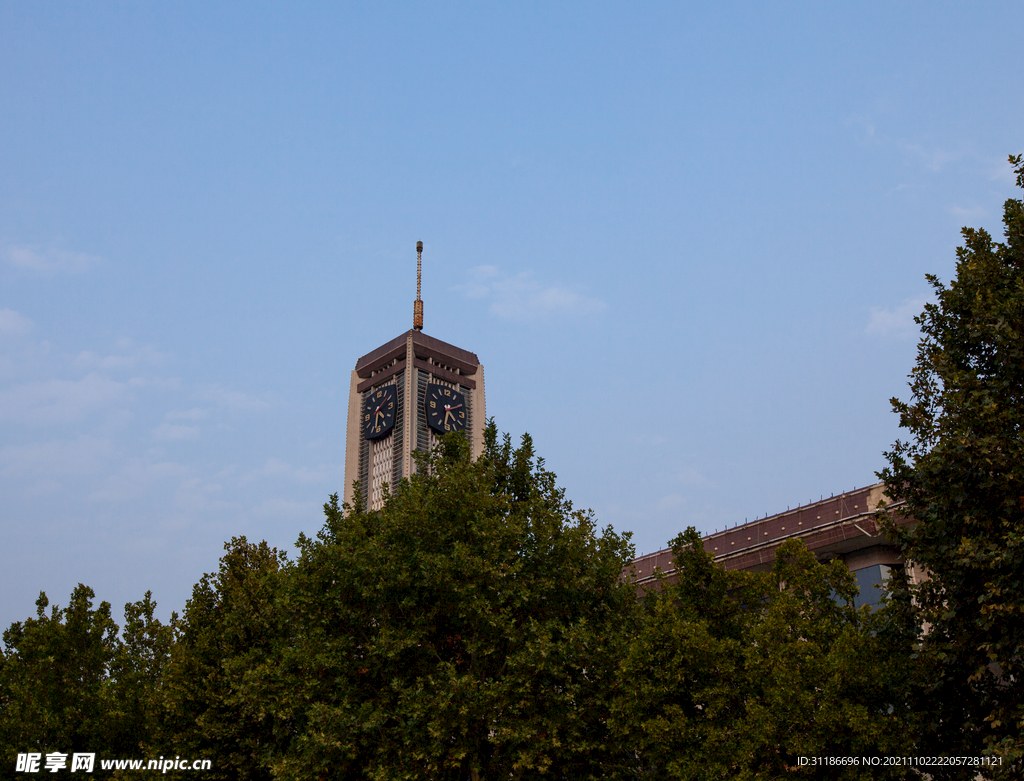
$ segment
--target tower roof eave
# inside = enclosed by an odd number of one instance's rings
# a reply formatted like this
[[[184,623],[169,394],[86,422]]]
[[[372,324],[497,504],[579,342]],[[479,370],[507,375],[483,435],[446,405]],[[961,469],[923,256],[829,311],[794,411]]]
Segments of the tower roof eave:
[[[434,337],[429,336],[421,331],[410,330],[398,336],[358,359],[354,370],[362,376],[363,373],[369,374],[377,363],[386,363],[394,357],[390,354],[404,349],[408,336],[412,336],[414,345],[420,346],[431,352],[453,359],[453,363],[461,363],[475,368],[480,365],[479,359],[475,353],[457,347]]]

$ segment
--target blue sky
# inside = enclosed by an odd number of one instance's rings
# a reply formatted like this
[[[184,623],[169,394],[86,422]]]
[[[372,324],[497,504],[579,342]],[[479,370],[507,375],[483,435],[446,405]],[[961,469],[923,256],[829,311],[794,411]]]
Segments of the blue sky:
[[[181,608],[201,573],[215,569],[224,541],[239,534],[290,549],[300,531],[316,532],[327,495],[342,491],[347,380],[356,358],[411,327],[416,240],[424,241],[425,332],[477,353],[486,368],[488,413],[515,438],[528,431],[570,497],[619,531],[633,531],[638,553],[656,550],[689,524],[705,532],[873,482],[898,428],[887,399],[904,391],[917,340],[913,319],[928,295],[925,273],[951,278],[961,226],[984,227],[1001,237],[1001,203],[1017,193],[1005,157],[1024,150],[1024,77],[1018,59],[1022,4],[864,3],[841,8],[812,3],[319,4],[8,4],[0,12],[0,625],[29,616],[40,589],[60,605],[79,581],[119,608],[151,588],[164,616]]]

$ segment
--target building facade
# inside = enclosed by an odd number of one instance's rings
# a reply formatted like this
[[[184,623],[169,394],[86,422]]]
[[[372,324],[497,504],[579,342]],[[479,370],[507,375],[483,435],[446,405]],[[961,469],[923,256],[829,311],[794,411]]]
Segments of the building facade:
[[[879,483],[724,530],[703,538],[705,550],[713,555],[716,561],[728,570],[763,571],[771,569],[778,546],[790,538],[799,538],[819,560],[840,559],[855,575],[860,592],[855,605],[876,604],[882,596],[880,586],[893,568],[905,566],[899,550],[886,538],[878,523],[876,515],[878,504],[884,500],[888,509],[897,509],[903,502],[891,502],[884,492],[884,484]],[[633,563],[636,581],[640,589],[656,587],[658,570],[671,581],[675,571],[671,548],[638,557]],[[908,574],[912,582],[921,581],[923,574],[908,564]],[[908,519],[897,514],[898,523],[909,523]]]

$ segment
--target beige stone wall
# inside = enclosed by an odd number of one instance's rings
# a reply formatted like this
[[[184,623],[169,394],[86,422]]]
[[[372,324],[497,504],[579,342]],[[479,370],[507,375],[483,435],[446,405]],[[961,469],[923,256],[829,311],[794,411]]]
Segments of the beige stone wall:
[[[361,408],[361,394],[356,390],[360,380],[355,369],[351,373],[346,432],[345,471],[343,496],[345,502],[351,504],[353,496],[353,483],[359,478],[359,454],[361,443],[361,426],[359,425]]]

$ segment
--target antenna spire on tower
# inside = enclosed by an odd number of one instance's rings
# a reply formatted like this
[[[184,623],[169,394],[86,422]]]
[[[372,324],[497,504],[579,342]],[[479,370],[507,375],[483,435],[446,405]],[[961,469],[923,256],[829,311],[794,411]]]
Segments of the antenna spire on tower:
[[[413,328],[418,331],[422,331],[423,325],[423,303],[421,299],[422,252],[423,246],[423,241],[418,241],[416,245],[417,255],[417,280],[416,299],[414,303],[414,317]]]

